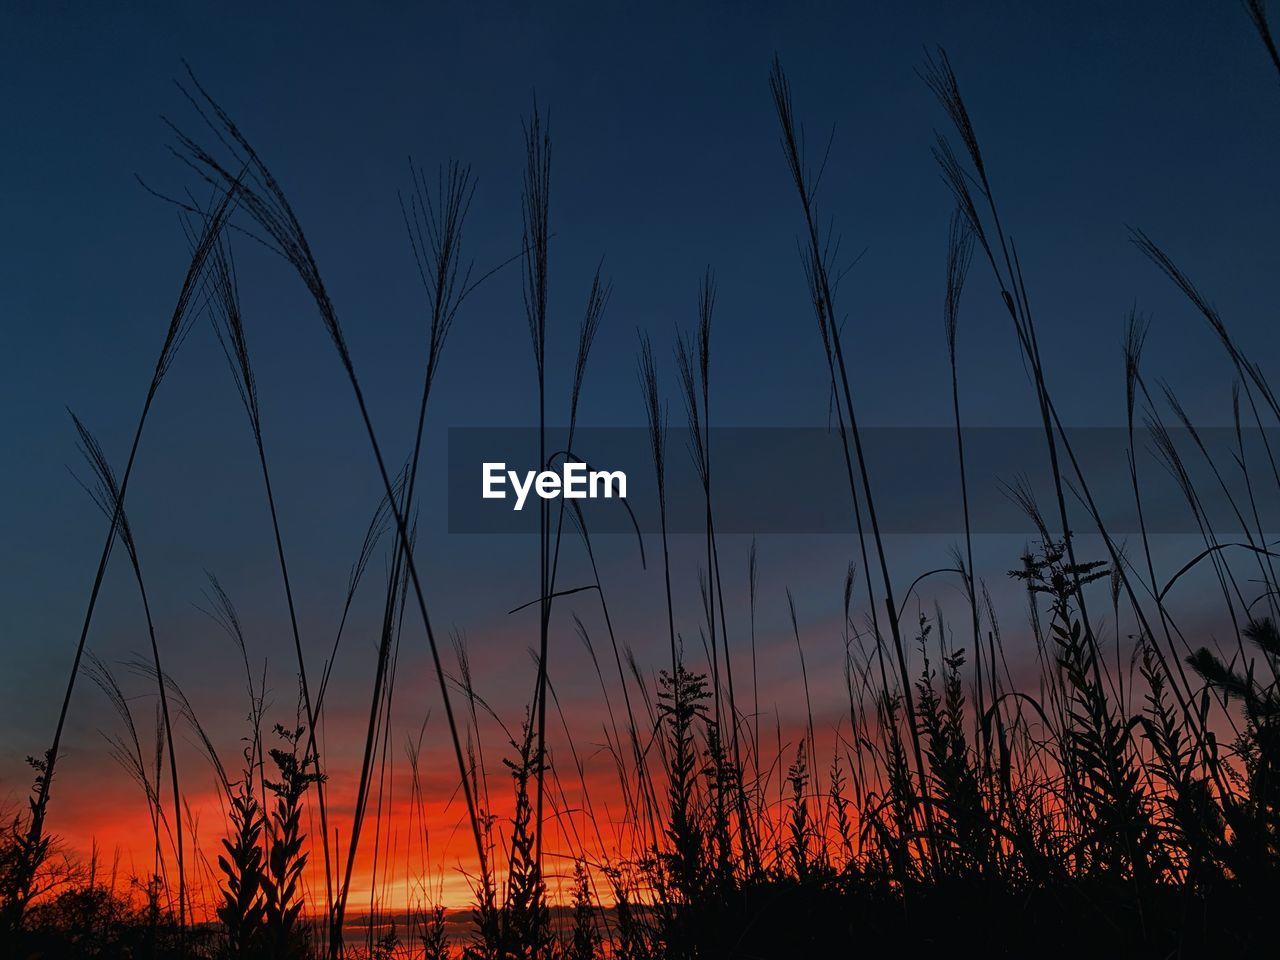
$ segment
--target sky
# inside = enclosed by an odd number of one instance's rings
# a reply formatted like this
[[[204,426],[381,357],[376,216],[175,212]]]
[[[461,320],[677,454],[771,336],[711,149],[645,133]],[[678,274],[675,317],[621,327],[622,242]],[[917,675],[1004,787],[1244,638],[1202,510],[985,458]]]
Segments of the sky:
[[[712,362],[714,421],[729,427],[824,427],[830,387],[797,253],[800,216],[783,162],[766,79],[775,54],[786,68],[811,144],[832,143],[820,204],[850,266],[839,298],[860,420],[879,427],[946,427],[951,414],[941,314],[949,198],[929,151],[945,120],[919,74],[927,50],[944,45],[959,75],[1037,311],[1041,343],[1063,419],[1077,427],[1123,424],[1121,337],[1131,307],[1150,315],[1147,369],[1172,383],[1198,424],[1229,424],[1231,368],[1202,321],[1127,239],[1140,226],[1166,248],[1216,303],[1242,347],[1265,364],[1280,338],[1269,309],[1276,297],[1280,99],[1274,73],[1243,11],[1232,3],[1009,4],[384,4],[373,12],[332,5],[93,8],[69,4],[10,6],[0,40],[0,123],[9,135],[0,159],[0,444],[0,565],[0,804],[21,802],[30,784],[24,757],[43,751],[55,719],[106,524],[67,467],[81,473],[68,409],[81,416],[120,467],[188,257],[176,211],[143,188],[180,196],[194,178],[172,154],[172,125],[209,138],[178,86],[187,67],[234,118],[278,177],[302,221],[342,318],[381,439],[401,457],[411,443],[426,313],[396,195],[410,185],[410,158],[429,172],[453,158],[470,164],[477,183],[464,252],[482,273],[520,253],[523,128],[535,105],[548,113],[553,145],[549,396],[564,421],[578,320],[597,264],[614,286],[586,379],[581,421],[596,428],[644,424],[634,369],[638,330],[652,335],[664,385],[674,387],[673,334],[694,326],[698,281],[710,266],[718,283]],[[255,657],[268,660],[274,713],[292,711],[291,641],[252,444],[217,342],[203,320],[184,344],[147,427],[129,502],[167,667],[232,756],[244,722],[237,658],[199,606],[211,571],[240,606]],[[536,380],[516,268],[505,267],[468,298],[450,338],[429,411],[420,563],[438,627],[465,637],[482,694],[513,725],[531,691],[536,621],[506,612],[537,595],[536,541],[530,537],[447,533],[446,432],[453,427],[527,427],[536,422]],[[306,294],[281,263],[248,242],[236,247],[271,456],[308,655],[320,664],[333,635],[349,567],[379,495],[379,480],[339,364]],[[814,659],[839,664],[840,584],[856,546],[848,536],[771,536],[761,541],[763,700],[794,721],[799,697],[784,587],[792,588]],[[52,827],[79,851],[95,842],[146,859],[137,791],[105,755],[102,733],[119,733],[105,699],[83,678],[76,690]],[[963,307],[959,346],[965,419],[975,426],[1035,426],[1027,380],[991,277],[976,263]],[[613,601],[644,669],[658,669],[666,643],[657,566],[639,567],[633,540],[608,536],[601,551]],[[367,712],[378,589],[362,592],[326,722],[334,758],[354,756]],[[550,667],[570,723],[599,728],[603,699],[568,614],[600,630],[598,609],[576,601],[559,612]],[[442,794],[450,781],[431,675],[416,626],[404,653],[397,731],[432,730],[426,753]],[[89,643],[109,663],[129,662],[146,645],[136,594],[119,555],[112,564]],[[891,537],[901,579],[937,564],[954,537]],[[725,542],[734,636],[745,633],[746,535]],[[697,550],[677,553],[681,629],[697,637]],[[1021,541],[988,537],[979,546],[979,568],[1000,585]],[[118,667],[148,722],[146,682]],[[828,682],[816,697],[836,715],[841,684]],[[586,569],[577,554],[566,559],[566,581]],[[190,744],[183,763],[208,778]],[[457,806],[432,814],[455,823]]]

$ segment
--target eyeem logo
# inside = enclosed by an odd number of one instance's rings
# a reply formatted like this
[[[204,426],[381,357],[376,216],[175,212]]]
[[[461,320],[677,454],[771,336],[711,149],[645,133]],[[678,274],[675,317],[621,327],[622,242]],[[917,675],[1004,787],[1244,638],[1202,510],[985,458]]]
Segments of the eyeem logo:
[[[507,483],[515,493],[514,511],[521,511],[531,490],[544,500],[562,497],[569,499],[585,499],[612,498],[616,495],[619,499],[626,499],[626,474],[622,471],[600,471],[588,470],[587,465],[580,462],[564,462],[560,472],[545,470],[540,472],[529,470],[522,477],[517,471],[507,470],[505,462],[484,462],[483,466],[483,499],[507,499]]]

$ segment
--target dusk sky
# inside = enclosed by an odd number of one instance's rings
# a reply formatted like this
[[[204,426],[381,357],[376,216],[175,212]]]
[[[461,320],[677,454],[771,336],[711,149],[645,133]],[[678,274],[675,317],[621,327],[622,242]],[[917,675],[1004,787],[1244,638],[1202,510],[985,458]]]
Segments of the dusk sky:
[[[47,747],[107,524],[67,468],[84,477],[68,409],[82,418],[120,469],[189,254],[176,211],[138,184],[174,197],[199,188],[162,117],[201,141],[214,139],[175,84],[189,68],[243,130],[288,193],[339,309],[380,437],[396,463],[409,453],[424,353],[426,310],[396,194],[411,187],[409,157],[431,174],[451,158],[470,164],[477,182],[462,253],[482,274],[521,252],[522,125],[536,105],[549,113],[552,147],[549,420],[564,422],[578,326],[597,262],[614,287],[586,377],[580,420],[593,427],[644,425],[636,373],[637,330],[651,334],[673,424],[684,425],[673,358],[674,331],[694,328],[699,279],[710,266],[719,286],[712,336],[712,414],[717,426],[826,426],[830,383],[796,248],[802,221],[781,152],[767,81],[775,53],[788,72],[813,152],[835,131],[820,200],[851,268],[838,291],[854,393],[865,425],[945,428],[952,417],[942,307],[950,197],[929,150],[947,121],[918,73],[928,50],[943,44],[957,70],[1025,274],[1059,411],[1070,426],[1122,426],[1125,409],[1120,342],[1132,306],[1151,316],[1145,369],[1172,384],[1197,424],[1229,426],[1232,366],[1203,321],[1129,240],[1129,225],[1157,239],[1216,305],[1242,347],[1265,363],[1280,345],[1274,314],[1280,271],[1276,78],[1246,18],[1234,2],[1031,4],[965,4],[659,5],[389,5],[377,18],[353,17],[335,5],[104,8],[9,6],[0,33],[0,215],[0,442],[0,730],[0,811],[25,802],[32,774],[23,759]],[[246,715],[238,653],[198,608],[211,571],[238,604],[255,660],[269,661],[270,723],[293,716],[294,658],[266,506],[246,420],[209,322],[200,316],[159,394],[127,499],[166,665],[231,758]],[[506,613],[538,595],[537,538],[447,533],[446,429],[536,425],[536,384],[517,263],[497,272],[464,304],[449,340],[429,411],[418,561],[438,633],[466,636],[478,690],[514,730],[533,689],[537,615]],[[309,668],[319,671],[333,639],[349,568],[382,489],[348,385],[310,299],[287,266],[244,237],[232,237]],[[784,587],[794,591],[817,706],[828,727],[840,721],[840,584],[857,547],[851,534],[761,538],[760,699],[786,729],[803,711]],[[120,730],[101,693],[80,678],[50,813],[51,830],[82,851],[93,842],[147,859],[145,808],[99,735]],[[959,322],[962,404],[972,426],[1036,426],[1032,394],[990,270],[975,260]],[[340,656],[325,725],[336,797],[363,740],[387,551],[379,551]],[[442,831],[458,821],[457,780],[418,623],[403,638],[393,739],[401,745],[429,717],[424,757]],[[659,568],[641,569],[633,537],[605,536],[599,558],[616,619],[645,672],[663,667],[667,645]],[[549,673],[584,754],[604,721],[603,697],[570,615],[601,631],[596,601],[572,597],[556,606]],[[121,552],[114,557],[88,643],[106,662],[128,662],[148,649],[135,587]],[[1024,538],[981,539],[977,569],[1006,601],[1002,625],[1016,649],[1025,609],[1006,577]],[[924,569],[946,565],[955,535],[890,537],[899,590]],[[721,544],[731,644],[746,637],[746,535]],[[677,627],[697,651],[699,539],[677,548]],[[144,726],[152,724],[153,686],[119,666]],[[573,587],[586,566],[575,541],[560,582]],[[180,754],[195,784],[208,768],[188,742]],[[639,477],[629,496],[649,504],[652,479]],[[502,736],[486,732],[497,784]],[[607,795],[608,762],[593,773]]]

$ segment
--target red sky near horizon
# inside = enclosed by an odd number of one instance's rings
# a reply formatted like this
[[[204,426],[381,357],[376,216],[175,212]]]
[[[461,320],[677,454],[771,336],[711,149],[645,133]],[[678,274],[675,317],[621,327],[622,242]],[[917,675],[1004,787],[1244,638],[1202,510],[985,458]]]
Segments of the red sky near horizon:
[[[386,771],[381,790],[375,785],[352,874],[349,914],[367,911],[372,889],[383,909],[401,909],[438,899],[450,908],[470,906],[478,862],[434,678],[422,652],[402,655],[397,675],[391,735],[386,739]],[[614,714],[613,720],[581,644],[569,636],[572,684],[551,676],[556,696],[547,715],[553,772],[548,775],[546,869],[551,895],[561,894],[572,875],[572,859],[584,852],[591,863],[628,855],[619,767],[605,742],[615,722],[624,730],[626,719],[610,653],[598,649]],[[101,694],[83,677],[77,696],[100,730],[77,728],[59,765],[50,805],[49,825],[63,849],[84,861],[96,855],[99,872],[115,870],[121,884],[152,873],[154,845],[142,788],[108,754],[105,736],[119,736],[123,725],[100,705]],[[368,708],[354,682],[340,696],[337,674],[325,710],[322,741],[331,838],[338,866],[345,863]],[[225,830],[225,803],[213,768],[187,724],[176,727],[189,848],[194,840],[197,855],[187,855],[193,904],[212,903],[217,877],[216,859]],[[806,729],[803,686],[789,626],[781,636],[758,638],[763,750],[771,790],[777,791],[779,744],[784,769]],[[470,657],[481,706],[477,708],[488,794],[499,837],[507,835],[513,804],[511,775],[501,761],[513,755],[507,734],[518,734],[522,709],[511,697],[486,691],[486,677],[501,691],[503,674],[490,656]],[[213,707],[199,717],[233,780],[247,727],[243,683],[229,699],[198,688],[183,688],[190,699]],[[829,761],[839,726],[847,738],[848,705],[841,702],[843,679],[831,686],[832,670],[826,666],[811,674],[819,755]],[[122,670],[117,679],[127,688],[145,754],[154,735],[154,687]],[[309,901],[323,904],[323,853],[313,844],[307,875]],[[268,728],[275,722],[293,723],[293,708],[281,709],[288,700],[277,693],[264,721],[264,746],[276,741]],[[741,713],[749,711],[750,658],[736,655]],[[642,741],[649,740],[651,718],[628,677]],[[306,829],[313,843],[319,829],[314,787],[307,800]],[[418,802],[407,747],[420,738]],[[160,778],[166,817],[172,820],[167,761]],[[531,691],[534,672],[530,662],[513,686]],[[802,626],[806,630],[839,632],[837,623]],[[164,841],[166,863],[173,863],[171,830]],[[686,654],[695,668],[702,657],[700,649]],[[491,707],[500,713],[505,729],[485,711]],[[461,693],[455,692],[455,710],[466,711]],[[7,789],[16,801],[18,783]]]
[[[403,653],[397,676],[391,732],[386,738],[386,772],[375,785],[352,873],[349,918],[369,911],[371,894],[379,909],[398,910],[439,902],[452,909],[471,906],[478,862],[436,688],[424,654]],[[548,775],[546,869],[551,897],[568,900],[573,859],[583,854],[592,865],[633,854],[616,759],[605,744],[614,723],[625,726],[620,687],[606,672],[607,704],[592,670],[585,683],[582,662],[572,659],[578,678],[562,685],[551,671],[556,697],[547,716],[553,772]],[[83,861],[96,852],[100,877],[113,870],[120,884],[151,874],[154,847],[141,788],[105,752],[106,741],[79,731],[59,767],[48,824],[64,849]],[[807,732],[807,712],[797,644],[788,622],[757,636],[757,681],[760,687],[761,776],[774,813],[782,813],[781,779]],[[846,778],[850,773],[849,708],[843,672],[839,619],[800,622],[814,721],[818,771],[810,790],[825,792],[831,759],[840,752]],[[215,863],[225,831],[225,805],[212,767],[186,726],[178,731],[184,805],[188,808],[188,882],[197,915],[214,901],[219,877]],[[355,682],[341,697],[335,692],[327,704],[322,736],[334,869],[338,875],[348,853],[352,811],[368,709]],[[496,819],[499,871],[513,804],[511,775],[501,761],[515,753],[505,737],[518,732],[523,713],[516,700],[488,695],[486,684],[501,690],[501,665],[484,656],[472,656],[471,665],[481,703],[477,709],[488,810]],[[245,729],[244,707],[204,696],[223,708],[201,717],[233,779]],[[324,902],[323,854],[314,843],[319,827],[314,790],[308,797],[305,828],[311,839],[307,897],[312,908]],[[133,677],[134,712],[144,744],[153,736],[154,692]],[[751,716],[750,656],[738,649],[735,662],[739,712]],[[278,694],[264,722],[265,746],[272,747],[271,723],[293,721]],[[651,721],[631,682],[629,688],[644,742]],[[409,744],[421,742],[416,791],[409,756]],[[171,803],[167,766],[160,776],[166,813]],[[516,689],[532,689],[532,664],[515,682]],[[572,651],[565,646],[562,657],[585,658],[584,648]],[[173,863],[172,838],[164,840],[166,863]],[[80,697],[99,696],[86,678]],[[696,668],[702,652],[685,649]],[[468,717],[468,744],[478,746]],[[1034,689],[1033,674],[1026,674],[1023,687]],[[506,729],[485,712],[496,709]],[[459,693],[454,708],[466,712]],[[102,731],[117,734],[107,719]],[[606,651],[596,650],[606,670]]]

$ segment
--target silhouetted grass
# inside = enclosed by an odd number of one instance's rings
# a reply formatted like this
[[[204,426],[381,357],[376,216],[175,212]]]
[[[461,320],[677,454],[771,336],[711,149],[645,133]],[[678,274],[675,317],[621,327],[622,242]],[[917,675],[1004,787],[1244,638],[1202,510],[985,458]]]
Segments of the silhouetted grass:
[[[674,353],[707,527],[697,584],[675,583],[667,528],[668,418],[651,337],[641,333],[638,368],[656,489],[670,663],[649,676],[613,616],[582,507],[539,505],[539,582],[538,613],[531,696],[512,729],[483,697],[462,636],[455,636],[456,675],[445,672],[415,556],[416,495],[430,393],[449,331],[476,282],[461,258],[462,232],[474,189],[467,167],[447,165],[432,192],[418,167],[402,213],[427,298],[427,340],[414,439],[403,471],[389,473],[333,303],[285,192],[230,118],[195,82],[191,100],[224,157],[179,132],[177,153],[216,194],[210,212],[191,207],[194,252],[120,480],[87,427],[75,421],[110,526],[51,746],[38,760],[30,805],[9,820],[0,847],[0,933],[12,956],[558,958],[566,960],[931,954],[959,950],[997,955],[1264,956],[1276,949],[1271,911],[1280,884],[1280,589],[1259,504],[1280,492],[1280,470],[1263,431],[1280,423],[1280,405],[1215,308],[1171,257],[1139,230],[1132,240],[1203,316],[1233,366],[1236,451],[1218,460],[1168,385],[1150,390],[1141,365],[1147,325],[1131,312],[1122,347],[1129,449],[1125,467],[1138,516],[1140,552],[1105,527],[1092,491],[1111,479],[1086,476],[1061,421],[1017,249],[1002,223],[992,171],[946,52],[937,51],[923,69],[960,146],[939,135],[934,153],[957,206],[947,235],[942,310],[964,541],[943,566],[917,573],[892,566],[876,508],[875,466],[866,457],[836,298],[841,268],[817,201],[826,161],[811,162],[787,77],[776,61],[768,81],[801,217],[800,261],[822,345],[851,498],[859,564],[844,571],[840,631],[848,722],[826,748],[814,717],[810,665],[796,600],[785,582],[761,588],[756,542],[747,556],[747,610],[733,611],[723,586],[713,484],[711,350],[716,284],[709,270],[700,284],[694,335],[676,335]],[[265,690],[233,603],[211,577],[210,612],[234,640],[245,670],[249,732],[230,767],[163,662],[138,552],[124,504],[146,416],[197,306],[211,313],[255,440],[296,652],[297,710],[264,746]],[[264,242],[300,276],[344,365],[383,484],[383,495],[351,571],[340,623],[313,689],[287,565],[231,247],[243,233]],[[988,267],[1029,375],[1053,484],[1050,517],[1020,482],[1007,490],[1039,533],[1007,575],[1023,585],[1039,675],[1013,676],[989,591],[975,567],[962,401],[961,302],[974,256]],[[108,735],[111,753],[142,790],[155,858],[151,874],[137,881],[57,857],[46,817],[73,688],[87,652],[90,672],[125,731]],[[476,857],[471,910],[450,915],[437,884],[427,812],[450,798],[430,795],[420,765],[430,719],[406,739],[408,839],[394,834],[397,664],[410,603],[423,620]],[[591,282],[572,369],[567,438],[557,453],[549,415],[550,135],[536,107],[526,129],[522,240],[523,292],[537,375],[541,464],[587,456],[575,446],[588,357],[611,293],[598,268]],[[349,819],[328,804],[321,724],[348,615],[367,568],[390,530],[368,718]],[[118,539],[126,548],[146,615],[151,657],[133,667],[156,687],[154,740],[111,670],[85,646],[110,553]],[[1162,580],[1152,553],[1136,446],[1140,417],[1195,521],[1204,548]],[[785,594],[806,708],[804,729],[791,740],[760,701],[755,619],[762,597]],[[214,768],[225,819],[212,861],[200,850],[174,751],[174,720],[187,722]],[[557,695],[551,653],[570,619],[598,681],[607,719],[600,732],[574,730]],[[1218,590],[1198,599],[1232,629],[1227,650],[1189,636],[1167,601],[1182,577],[1208,563]],[[583,754],[597,738],[618,779],[621,812],[594,796]],[[592,575],[586,587],[559,587],[566,513]],[[579,617],[552,616],[573,593],[598,601],[614,665]],[[1206,469],[1245,540],[1222,539],[1195,476]],[[676,592],[698,590],[700,656],[677,625]],[[962,623],[921,596],[935,577],[962,585]],[[1067,503],[1083,508],[1103,555],[1086,557]],[[490,784],[484,733],[502,735],[502,785]],[[355,865],[373,835],[370,889],[353,890]],[[1245,7],[1274,59],[1265,10],[1251,1]],[[409,904],[391,909],[392,871],[403,869]],[[1253,476],[1244,423],[1271,469]],[[564,730],[562,756],[551,753],[548,709]],[[744,707],[745,636],[751,642],[750,714]],[[352,896],[368,893],[368,914],[352,916]],[[321,836],[308,835],[313,803]]]

